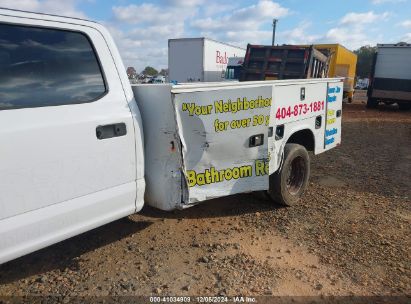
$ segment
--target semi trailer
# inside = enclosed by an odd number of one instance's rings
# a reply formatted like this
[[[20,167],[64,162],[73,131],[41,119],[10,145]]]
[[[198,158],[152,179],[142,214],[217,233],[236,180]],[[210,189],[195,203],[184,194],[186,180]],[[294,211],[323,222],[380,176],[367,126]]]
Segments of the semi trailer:
[[[242,57],[245,53],[245,49],[207,38],[182,38],[178,39],[169,39],[168,44],[168,57],[169,81],[182,83],[193,82],[218,82],[224,80],[227,67],[230,57]]]
[[[397,103],[400,109],[406,110],[411,109],[411,44],[403,43],[396,44],[377,44],[377,50],[374,56],[371,72],[370,82],[367,93],[368,98],[367,105],[368,108],[376,108],[380,102],[383,102],[389,104]]]

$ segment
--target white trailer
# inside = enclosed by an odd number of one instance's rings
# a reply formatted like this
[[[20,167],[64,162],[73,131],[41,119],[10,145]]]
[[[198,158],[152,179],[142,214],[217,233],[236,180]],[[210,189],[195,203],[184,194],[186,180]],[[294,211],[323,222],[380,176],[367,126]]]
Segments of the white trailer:
[[[245,55],[245,49],[206,38],[182,38],[180,39],[169,39],[168,44],[168,58],[169,80],[182,83],[193,82],[218,82],[224,80],[229,57],[241,57]]]
[[[374,108],[378,106],[379,102],[383,102],[389,104],[397,102],[400,108],[406,110],[411,108],[411,44],[403,43],[396,44],[377,44],[377,51],[374,57],[371,75],[371,81],[368,90],[368,96],[367,107]]]
[[[183,85],[159,84],[131,86],[119,53],[110,35],[104,27],[91,21],[0,9],[0,143],[0,264],[10,260],[139,211],[145,203],[164,210],[182,209],[212,198],[250,191],[263,191],[275,202],[286,205],[297,204],[308,183],[310,162],[307,150],[317,154],[335,147],[341,143],[341,110],[344,79],[321,79],[245,82],[198,83]]]

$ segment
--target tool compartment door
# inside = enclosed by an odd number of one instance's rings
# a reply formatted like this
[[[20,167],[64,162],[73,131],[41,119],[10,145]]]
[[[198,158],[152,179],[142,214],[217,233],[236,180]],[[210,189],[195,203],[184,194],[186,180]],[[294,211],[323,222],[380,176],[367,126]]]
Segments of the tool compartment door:
[[[270,111],[272,99],[272,85],[266,86],[239,88],[225,87],[196,91],[180,92],[174,95],[174,102],[179,133],[182,145],[183,168],[188,196],[182,199],[187,204],[237,193],[268,189],[268,149],[267,140]]]
[[[337,82],[329,82],[327,89],[326,116],[324,136],[324,150],[328,150],[337,146],[341,143],[341,128],[342,110],[343,88],[343,81]]]

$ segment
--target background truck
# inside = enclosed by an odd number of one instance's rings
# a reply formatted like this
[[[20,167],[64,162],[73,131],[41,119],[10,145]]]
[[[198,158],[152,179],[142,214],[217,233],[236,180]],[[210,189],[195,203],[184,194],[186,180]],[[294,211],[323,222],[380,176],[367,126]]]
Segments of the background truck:
[[[327,77],[344,77],[344,98],[347,98],[348,102],[351,103],[353,98],[354,90],[354,86],[356,73],[357,55],[343,46],[339,44],[315,44],[313,47],[329,57],[329,65],[328,70]]]
[[[187,82],[216,82],[224,80],[229,57],[242,57],[245,53],[245,49],[206,38],[183,38],[179,39],[169,39],[168,44],[168,57],[169,81],[186,83]]]
[[[321,79],[245,82],[198,83],[183,85],[162,84],[130,85],[125,68],[112,38],[103,26],[86,20],[0,9],[0,143],[0,264],[4,262],[139,211],[145,203],[164,210],[182,209],[209,199],[243,192],[262,191],[275,201],[287,206],[297,203],[307,185],[310,171],[308,151],[318,154],[335,147],[341,143],[342,79]]]
[[[383,102],[389,104],[397,102],[400,109],[411,109],[411,44],[403,43],[396,44],[377,44],[377,51],[374,56],[372,69],[371,71],[370,84],[367,93],[368,98],[367,105],[368,108],[376,108],[379,102]]]
[[[226,69],[225,80],[227,80],[238,81],[240,77],[244,61],[244,57],[230,57],[228,61],[227,67]]]
[[[254,45],[248,44],[246,54],[244,59],[243,68],[241,72],[240,81],[270,80],[283,79],[321,78],[326,77],[328,69],[328,57],[311,46],[306,47],[289,45],[278,46],[260,45]]]

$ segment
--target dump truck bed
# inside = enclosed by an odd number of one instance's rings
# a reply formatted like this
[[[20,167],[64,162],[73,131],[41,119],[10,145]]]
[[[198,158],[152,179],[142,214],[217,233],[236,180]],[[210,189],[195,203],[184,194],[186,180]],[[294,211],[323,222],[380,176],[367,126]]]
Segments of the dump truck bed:
[[[287,45],[283,46],[274,46],[252,45],[248,44],[247,50],[240,79],[240,81],[270,80],[287,79],[322,78],[326,76],[328,63],[328,57],[314,48],[309,46],[305,47]]]

